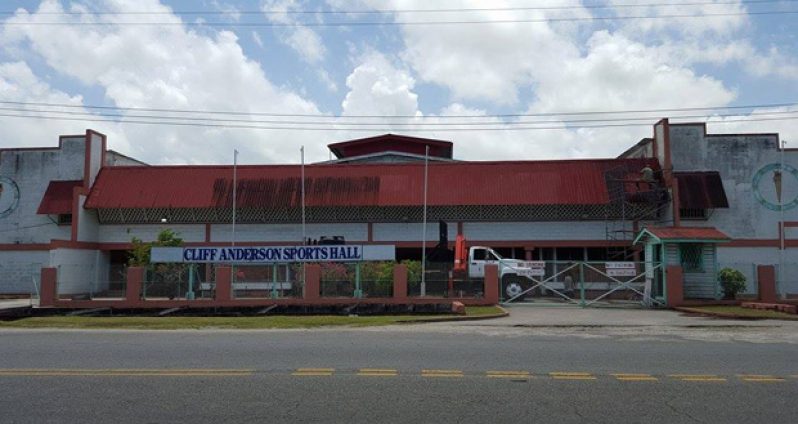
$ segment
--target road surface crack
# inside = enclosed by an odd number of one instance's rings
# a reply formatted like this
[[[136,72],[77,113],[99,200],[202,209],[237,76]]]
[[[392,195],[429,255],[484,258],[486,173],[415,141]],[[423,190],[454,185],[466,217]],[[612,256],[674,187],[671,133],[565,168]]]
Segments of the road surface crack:
[[[678,415],[684,416],[688,418],[692,421],[698,423],[704,423],[704,421],[702,421],[686,412],[687,411],[681,411],[679,410],[673,405],[670,403],[675,399],[668,399],[663,403],[671,410]]]

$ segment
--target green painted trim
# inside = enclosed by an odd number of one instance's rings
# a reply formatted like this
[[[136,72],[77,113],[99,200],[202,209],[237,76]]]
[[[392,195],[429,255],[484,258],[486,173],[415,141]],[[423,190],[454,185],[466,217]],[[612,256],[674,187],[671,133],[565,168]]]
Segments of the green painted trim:
[[[649,243],[652,244],[657,244],[662,243],[661,239],[650,232],[645,228],[643,228],[638,235],[634,240],[632,244],[635,245],[639,243],[641,238],[645,235],[649,235],[648,236],[656,241],[655,243]]]
[[[704,247],[706,243],[690,243],[699,245],[700,253],[698,257],[699,259],[696,268],[692,268],[688,270],[684,262],[683,249],[687,246],[681,245],[678,246],[679,259],[679,263],[682,267],[683,271],[686,275],[688,273],[697,274],[706,273],[706,268],[704,263],[703,252]]]
[[[584,267],[584,263],[580,263],[579,267],[580,289],[580,301],[579,305],[583,307],[586,306],[585,292],[585,288],[584,281],[585,283]]]

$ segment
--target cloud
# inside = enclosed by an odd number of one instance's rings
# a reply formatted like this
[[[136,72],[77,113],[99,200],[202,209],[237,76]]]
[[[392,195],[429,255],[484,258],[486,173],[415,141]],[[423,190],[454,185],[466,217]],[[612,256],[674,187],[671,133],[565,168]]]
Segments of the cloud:
[[[252,36],[253,40],[260,48],[264,48],[264,44],[258,32],[256,31],[252,31]]]
[[[346,85],[350,89],[342,103],[342,115],[414,115],[418,113],[418,95],[412,91],[416,82],[409,74],[407,70],[399,69],[389,62],[388,58],[382,54],[375,52],[371,52],[362,57],[360,63],[347,78]]]
[[[267,19],[271,22],[283,24],[295,25],[291,26],[276,28],[275,31],[278,35],[281,41],[298,53],[303,60],[309,63],[317,63],[323,60],[326,54],[326,48],[323,43],[322,39],[317,32],[307,27],[296,25],[299,23],[292,14],[286,13],[293,10],[301,10],[307,6],[302,2],[294,0],[263,0],[261,8]]]
[[[72,106],[67,108],[59,108],[70,112],[88,112],[87,109],[73,107],[82,105],[82,98],[78,96],[73,96],[52,87],[46,82],[38,78],[27,64],[23,62],[0,63],[0,91],[3,101],[7,102],[44,103],[54,103]],[[81,121],[37,120],[35,125],[28,118],[13,118],[9,116],[0,116],[3,123],[0,127],[0,139],[4,147],[37,147],[51,145],[56,141],[59,134],[82,134],[92,123]],[[0,111],[0,115],[41,115],[38,113],[18,109],[35,110],[40,108],[5,103],[1,106],[5,109]],[[129,148],[127,137],[114,125],[108,125],[104,129],[108,135],[114,138],[117,148],[125,149]],[[71,117],[68,114],[59,116]]]
[[[623,17],[646,16],[655,18],[645,19],[628,19],[623,21],[622,27],[626,33],[632,34],[663,33],[677,34],[683,36],[727,36],[749,24],[747,9],[741,0],[714,0],[700,4],[670,4],[659,2],[631,6],[629,0],[610,0],[608,4],[616,7],[612,9],[616,16]],[[695,17],[672,18],[667,16],[683,16],[686,15]]]
[[[321,113],[314,103],[286,89],[276,86],[266,78],[260,64],[245,56],[235,34],[227,31],[211,32],[206,36],[181,25],[162,26],[82,25],[39,26],[4,25],[1,44],[26,45],[43,59],[53,71],[78,80],[86,86],[99,88],[108,100],[116,106],[215,111],[247,111],[314,114]],[[140,125],[125,124],[123,139],[132,140],[126,153],[152,163],[226,163],[234,147],[238,147],[244,160],[279,162],[295,161],[291,145],[313,140],[313,134],[280,131]],[[60,3],[53,0],[42,1],[38,13],[19,12],[7,21],[17,23],[55,21],[69,22],[88,21],[113,22],[120,17],[113,15],[48,15],[40,12],[62,12]],[[118,0],[108,5],[113,12],[127,10],[169,12],[168,8],[153,0],[126,1]],[[180,18],[167,13],[159,16],[160,20],[181,23]],[[102,132],[115,125],[93,123],[92,127]],[[117,139],[108,137],[111,148],[118,148]],[[191,117],[221,118],[194,113]],[[51,140],[64,131],[51,131]]]

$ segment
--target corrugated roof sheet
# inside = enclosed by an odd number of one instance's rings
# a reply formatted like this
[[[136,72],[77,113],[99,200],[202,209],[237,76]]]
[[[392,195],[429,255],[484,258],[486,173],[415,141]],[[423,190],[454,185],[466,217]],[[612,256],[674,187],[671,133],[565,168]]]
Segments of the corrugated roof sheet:
[[[430,146],[429,155],[432,157],[438,157],[451,159],[453,152],[453,143],[449,141],[408,136],[393,134],[383,134],[383,135],[329,144],[328,147],[337,158],[346,158],[366,155],[388,151],[395,151],[423,155],[425,154],[425,146]]]
[[[82,179],[75,181],[51,181],[48,185],[37,211],[37,214],[69,214],[72,212],[73,188],[81,186],[83,183]]]
[[[679,180],[679,193],[680,207],[688,209],[704,209],[727,208],[729,207],[728,201],[725,192],[719,173],[715,171],[707,172],[675,172],[674,175]]]
[[[713,227],[647,227],[645,230],[662,240],[730,240],[729,236]]]
[[[604,172],[621,165],[642,168],[645,164],[657,168],[656,161],[649,159],[607,159],[521,162],[477,162],[429,163],[428,205],[433,206],[466,205],[486,205],[603,204],[609,202]],[[232,166],[152,166],[148,167],[106,167],[101,170],[86,202],[86,208],[152,208],[156,207],[189,208],[227,207],[232,204]],[[415,206],[422,205],[424,164],[353,164],[311,165],[305,166],[306,206]],[[238,166],[237,207],[297,208],[301,204],[300,166],[296,165]]]

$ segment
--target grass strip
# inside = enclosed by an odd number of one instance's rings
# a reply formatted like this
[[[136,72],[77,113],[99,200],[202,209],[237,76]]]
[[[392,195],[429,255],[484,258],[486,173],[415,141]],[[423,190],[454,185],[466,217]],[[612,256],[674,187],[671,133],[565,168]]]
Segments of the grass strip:
[[[353,316],[325,315],[288,316],[231,317],[183,317],[179,316],[159,317],[134,317],[126,316],[104,317],[68,316],[34,317],[11,321],[0,322],[0,328],[62,328],[85,329],[133,329],[156,330],[197,329],[294,329],[339,326],[356,327],[379,326],[438,319],[443,315],[399,315]],[[501,314],[502,310],[496,307],[466,307],[466,317],[475,317]]]
[[[764,310],[748,308],[744,308],[740,306],[713,305],[711,306],[697,306],[683,307],[678,309],[687,312],[698,313],[710,315],[714,315],[725,318],[760,319],[798,320],[798,315],[770,310]]]

